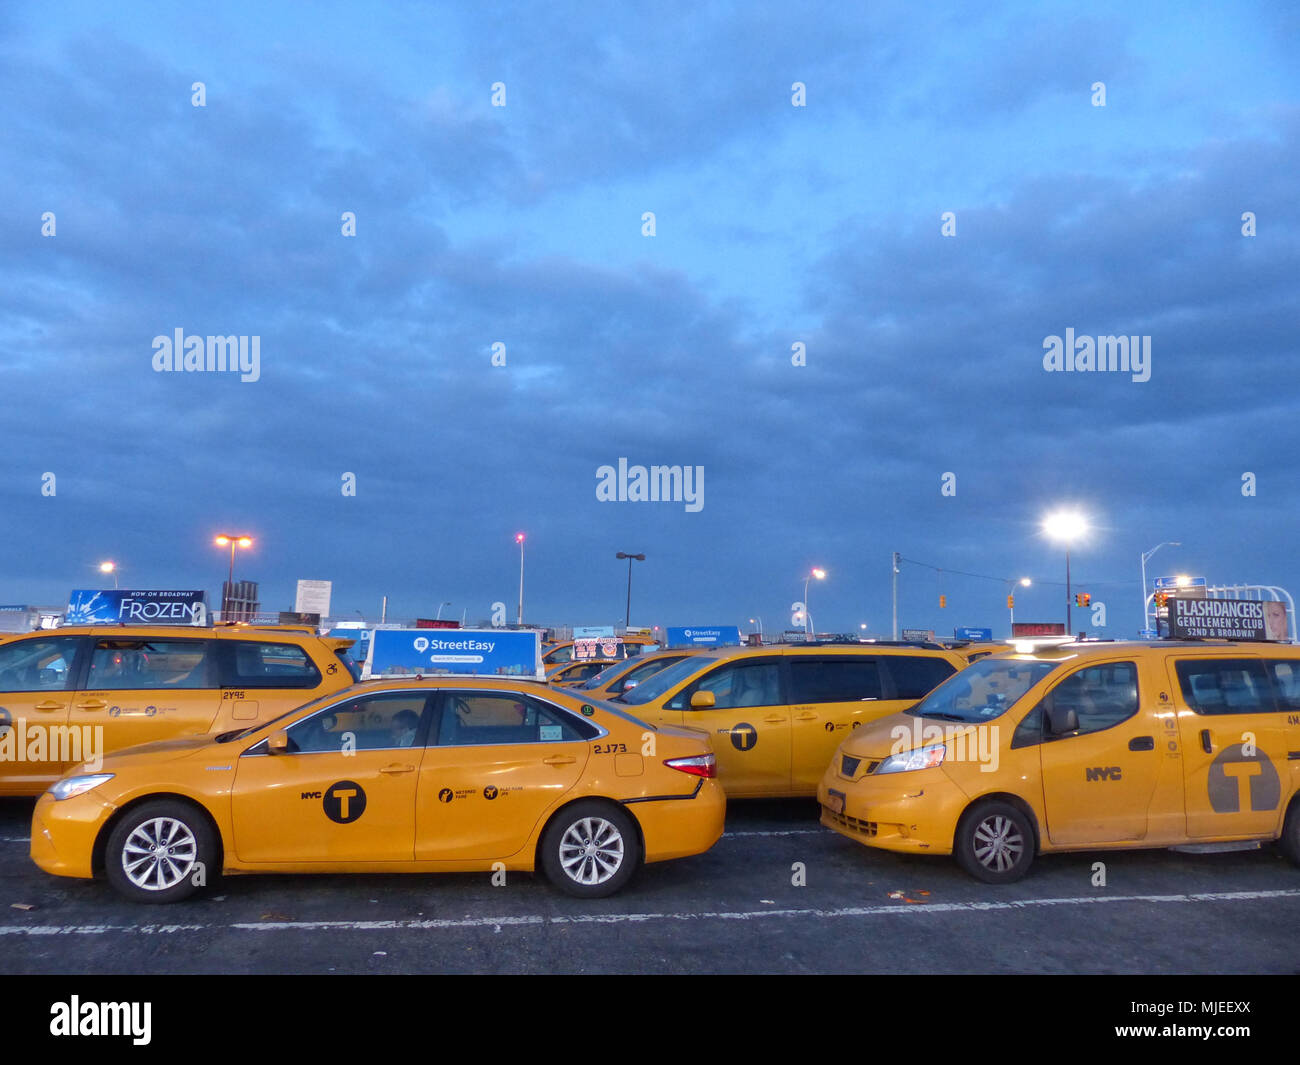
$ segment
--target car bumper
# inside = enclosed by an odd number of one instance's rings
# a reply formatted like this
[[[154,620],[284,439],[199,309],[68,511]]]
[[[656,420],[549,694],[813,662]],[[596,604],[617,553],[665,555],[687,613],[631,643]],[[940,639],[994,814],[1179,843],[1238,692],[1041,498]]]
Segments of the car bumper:
[[[902,852],[950,854],[957,823],[968,802],[967,797],[939,768],[849,781],[832,772],[824,777],[818,789],[822,825],[864,845]]]
[[[34,810],[31,831],[31,858],[40,869],[54,875],[83,878],[93,878],[93,852],[96,839],[115,808],[100,801],[88,793],[58,802],[47,792],[40,797]]]
[[[694,797],[650,800],[626,804],[626,809],[636,817],[640,825],[645,845],[645,861],[649,863],[700,854],[710,849],[722,835],[725,821],[726,799],[722,786],[716,779],[706,779]]]

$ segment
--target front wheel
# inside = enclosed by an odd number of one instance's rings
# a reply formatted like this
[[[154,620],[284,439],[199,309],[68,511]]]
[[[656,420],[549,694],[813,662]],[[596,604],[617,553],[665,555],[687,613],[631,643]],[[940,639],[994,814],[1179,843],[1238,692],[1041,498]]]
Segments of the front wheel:
[[[959,864],[971,875],[986,883],[1008,883],[1018,880],[1025,875],[1034,858],[1034,835],[1028,819],[1020,810],[1010,804],[991,801],[977,805],[963,817],[955,837],[954,853]]]
[[[629,815],[617,806],[599,801],[581,801],[560,811],[547,827],[541,842],[541,864],[548,879],[565,893],[584,898],[606,897],[620,890],[634,874],[641,862],[641,849],[635,825]]]
[[[117,891],[133,901],[160,903],[179,901],[195,893],[216,871],[213,867],[216,850],[212,829],[202,813],[185,803],[160,800],[146,803],[128,813],[115,827],[109,838],[105,854],[107,877]]]

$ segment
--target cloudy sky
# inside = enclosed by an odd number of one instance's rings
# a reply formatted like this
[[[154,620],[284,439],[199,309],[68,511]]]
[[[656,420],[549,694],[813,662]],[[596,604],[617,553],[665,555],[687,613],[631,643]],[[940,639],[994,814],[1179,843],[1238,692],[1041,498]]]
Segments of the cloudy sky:
[[[647,553],[634,572],[632,623],[788,625],[810,566],[828,569],[810,604],[819,630],[890,629],[890,552],[902,553],[900,623],[915,627],[1006,626],[1004,578],[1035,578],[1017,597],[1017,620],[1064,620],[1064,552],[1040,533],[1042,515],[1065,504],[1085,512],[1092,530],[1072,551],[1074,584],[1108,606],[1103,635],[1132,635],[1140,625],[1140,553],[1169,540],[1147,571],[1288,586],[1298,592],[1300,329],[1300,18],[1292,4],[1125,3],[1071,5],[691,3],[597,4],[7,4],[0,12],[0,188],[2,603],[61,603],[112,557],[127,587],[219,589],[229,559],[211,540],[221,530],[254,535],[236,576],[260,581],[264,607],[290,610],[298,577],[334,580],[334,614],[433,614],[486,619],[495,601],[516,609],[520,529],[527,533],[525,620],[589,625],[622,620],[627,572],[616,551]],[[259,375],[154,370],[155,337],[183,334],[259,337]],[[1072,333],[1150,337],[1150,374],[1045,370],[1044,341]],[[703,467],[703,502],[600,502],[597,470],[627,463]]]

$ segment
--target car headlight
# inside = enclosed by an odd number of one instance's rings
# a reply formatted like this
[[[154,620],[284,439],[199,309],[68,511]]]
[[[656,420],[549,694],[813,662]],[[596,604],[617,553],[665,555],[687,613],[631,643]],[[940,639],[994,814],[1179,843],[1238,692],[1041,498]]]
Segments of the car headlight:
[[[113,778],[114,774],[108,773],[75,776],[59,780],[49,790],[55,799],[61,801],[84,793],[104,783]]]
[[[943,761],[946,754],[946,747],[943,743],[915,749],[886,758],[876,770],[876,774],[903,772],[938,767]]]

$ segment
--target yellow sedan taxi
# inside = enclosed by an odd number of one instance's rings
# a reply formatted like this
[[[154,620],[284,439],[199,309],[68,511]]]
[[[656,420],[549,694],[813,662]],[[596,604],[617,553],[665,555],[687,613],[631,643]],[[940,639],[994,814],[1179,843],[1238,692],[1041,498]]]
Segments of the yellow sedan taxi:
[[[980,660],[950,679],[910,710],[862,728],[843,743],[817,789],[824,825],[867,846],[908,853],[951,854],[974,877],[994,884],[1023,877],[1037,853],[1167,847],[1233,849],[1278,840],[1288,858],[1300,865],[1300,647],[1217,641],[1069,643],[1033,646]]]
[[[851,730],[910,706],[965,664],[960,657],[941,649],[925,650],[911,646],[851,642],[701,650],[659,671],[610,701],[653,723],[703,728],[714,737],[719,777],[731,798],[812,796],[839,743]]]
[[[33,814],[31,857],[46,873],[86,879],[102,873],[119,892],[137,901],[164,902],[185,898],[220,873],[456,872],[542,869],[553,883],[574,896],[601,897],[621,889],[641,864],[700,854],[722,836],[725,802],[707,737],[696,730],[651,726],[605,703],[594,703],[537,683],[462,677],[362,682],[299,708],[270,723],[221,735],[149,744],[108,756],[94,773],[81,766],[42,795]]]
[[[220,626],[216,627],[99,625],[43,630],[0,642],[0,795],[37,795],[74,765],[131,745],[194,734],[219,733],[266,721],[323,694],[346,688],[356,680],[355,668],[345,654],[353,640],[317,636],[313,630],[289,627]]]

